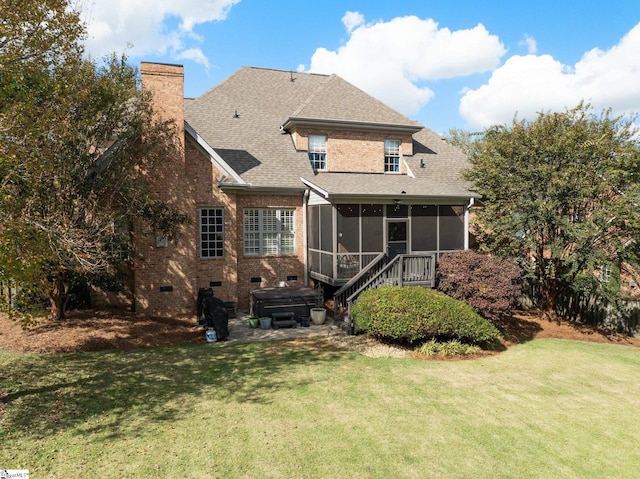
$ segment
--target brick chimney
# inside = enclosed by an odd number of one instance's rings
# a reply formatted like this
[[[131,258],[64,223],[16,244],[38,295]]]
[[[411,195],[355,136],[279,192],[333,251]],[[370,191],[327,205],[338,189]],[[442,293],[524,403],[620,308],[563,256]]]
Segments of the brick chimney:
[[[141,62],[140,69],[142,88],[153,92],[153,105],[156,112],[163,120],[174,120],[177,130],[176,140],[179,141],[180,150],[184,151],[184,69],[182,65],[167,64],[146,62]]]
[[[193,226],[185,225],[181,229],[176,239],[168,242],[142,227],[134,228],[134,240],[140,256],[134,262],[134,298],[136,311],[148,314],[161,316],[186,314],[195,311],[196,300],[195,273],[195,252],[197,252],[197,233]],[[167,157],[155,165],[150,181],[150,190],[185,214],[196,215],[196,209],[193,196],[192,182],[187,174],[184,137],[184,71],[182,65],[176,65],[142,62],[140,66],[142,89],[153,92],[152,102],[155,114],[162,120],[173,120],[175,128],[176,157]]]

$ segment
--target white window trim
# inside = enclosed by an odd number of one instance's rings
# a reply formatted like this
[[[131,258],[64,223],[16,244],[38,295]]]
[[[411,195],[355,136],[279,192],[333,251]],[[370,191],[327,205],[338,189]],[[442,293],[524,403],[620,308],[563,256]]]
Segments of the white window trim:
[[[311,165],[314,170],[327,170],[327,135],[308,135],[308,150],[309,160]],[[312,155],[323,155],[321,160],[313,159],[312,161]],[[312,142],[312,139],[321,139],[321,141],[316,142]],[[316,166],[320,163],[321,167]]]
[[[401,140],[393,139],[384,139],[384,173],[400,173],[401,144]],[[392,146],[393,148],[388,148],[388,145]],[[389,169],[392,165],[394,169]],[[395,160],[391,163],[390,159]],[[395,146],[395,145],[397,145],[397,152]]]
[[[225,228],[224,208],[217,206],[210,207],[205,207],[199,208],[198,216],[199,226],[199,253],[201,259],[215,259],[224,258],[225,252],[224,253]],[[220,215],[222,222],[222,229],[220,232],[214,231],[203,232],[203,211],[216,210]],[[204,239],[204,234],[220,234],[222,247],[220,249],[216,248],[203,247]],[[212,255],[204,255],[205,250],[216,253]]]
[[[296,255],[296,213],[295,208],[245,208],[243,211],[243,252],[245,256],[271,256],[292,255]],[[276,215],[276,222],[277,230],[274,232],[265,230],[265,211],[275,211]],[[276,233],[277,253],[265,252],[266,248],[265,235]],[[248,224],[247,220],[249,216],[248,212],[258,212],[258,223],[256,231],[247,232],[247,228]],[[283,212],[291,213],[292,230],[287,230],[283,229],[283,225],[282,216]],[[293,235],[292,249],[283,253],[283,235]],[[249,235],[257,235],[257,252],[254,251],[255,247],[247,248]]]

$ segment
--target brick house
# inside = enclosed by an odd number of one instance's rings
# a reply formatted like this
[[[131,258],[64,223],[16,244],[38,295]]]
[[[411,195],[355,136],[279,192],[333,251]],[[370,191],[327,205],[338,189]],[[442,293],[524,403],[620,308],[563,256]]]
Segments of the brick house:
[[[437,255],[445,251],[468,248],[468,210],[477,196],[459,174],[467,165],[465,156],[430,130],[390,108],[337,76],[244,67],[197,99],[183,99],[183,70],[182,66],[142,62],[141,69],[142,88],[152,90],[158,114],[177,121],[180,157],[168,159],[155,179],[156,190],[191,216],[192,223],[184,227],[177,241],[167,242],[149,232],[137,232],[135,238],[143,256],[134,266],[134,293],[136,310],[154,314],[181,314],[195,312],[198,288],[213,286],[216,295],[247,310],[251,290],[281,285],[340,288],[377,259],[405,255]]]

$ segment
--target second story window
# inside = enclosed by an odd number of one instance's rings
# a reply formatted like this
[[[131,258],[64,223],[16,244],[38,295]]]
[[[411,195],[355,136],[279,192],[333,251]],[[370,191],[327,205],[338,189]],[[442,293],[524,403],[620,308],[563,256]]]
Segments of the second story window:
[[[314,170],[326,170],[327,137],[323,135],[309,135],[308,139],[309,147],[308,146],[310,164]]]
[[[385,139],[384,146],[384,172],[400,172],[400,147],[401,141],[397,140]]]

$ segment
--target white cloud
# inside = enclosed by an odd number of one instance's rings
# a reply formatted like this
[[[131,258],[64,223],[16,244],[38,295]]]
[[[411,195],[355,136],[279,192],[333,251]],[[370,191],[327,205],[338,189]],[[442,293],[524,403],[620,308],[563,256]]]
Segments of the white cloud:
[[[343,17],[342,21],[348,33],[350,33],[356,28],[360,26],[364,23],[364,16],[358,12],[347,11]]]
[[[356,12],[348,12],[342,20],[351,36],[336,52],[319,47],[313,54],[309,71],[321,73],[336,73],[406,115],[414,114],[433,97],[433,91],[421,83],[426,81],[451,78],[489,71],[497,67],[506,50],[496,35],[491,35],[481,23],[470,29],[451,31],[446,28],[439,28],[438,23],[431,19],[421,19],[414,16],[398,17],[386,22],[364,24],[364,17]]]
[[[460,103],[460,113],[471,128],[481,128],[496,124],[510,123],[516,111],[519,118],[533,119],[538,112],[561,111],[576,106],[582,99],[590,103],[598,110],[612,107],[614,114],[631,114],[640,111],[640,22],[626,34],[617,45],[605,51],[596,48],[586,53],[573,67],[565,66],[548,55],[513,56],[494,72],[486,84],[477,89],[465,91]]]
[[[140,57],[151,54],[167,54],[176,59],[189,59],[208,66],[208,61],[201,50],[190,44],[202,40],[192,32],[194,27],[202,23],[224,20],[232,6],[241,0],[77,0],[81,13],[81,18],[87,23],[88,37],[85,43],[87,53],[97,59],[113,52],[120,53],[126,51],[130,57]]]
[[[203,65],[208,71],[210,67],[209,60],[199,48],[190,48],[185,50],[184,50],[175,55],[175,60],[190,60],[194,62]]]
[[[536,40],[532,37],[526,34],[525,33],[523,40],[522,40],[517,44],[522,47],[526,47],[529,54],[536,54],[537,52],[537,44]]]

